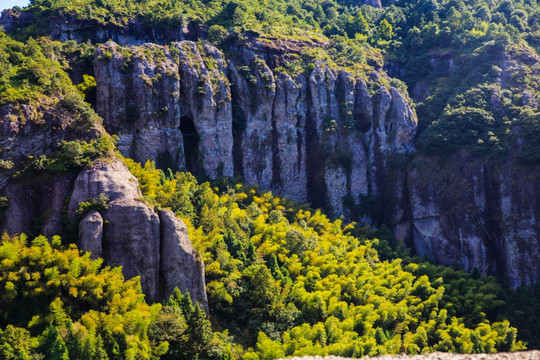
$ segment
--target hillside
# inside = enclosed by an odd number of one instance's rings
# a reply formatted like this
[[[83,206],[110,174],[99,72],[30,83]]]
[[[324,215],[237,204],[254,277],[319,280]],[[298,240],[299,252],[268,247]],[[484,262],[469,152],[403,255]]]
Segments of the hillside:
[[[0,17],[0,227],[6,234],[0,247],[0,287],[6,290],[0,302],[2,310],[22,304],[16,317],[0,317],[0,337],[6,345],[0,348],[3,358],[275,359],[303,355],[374,356],[379,354],[442,352],[493,353],[540,347],[538,309],[540,308],[539,6],[535,1],[494,0],[311,1],[35,0],[27,8],[4,11]],[[104,297],[100,277],[115,274],[115,287]],[[123,307],[117,301],[124,297],[134,301]]]

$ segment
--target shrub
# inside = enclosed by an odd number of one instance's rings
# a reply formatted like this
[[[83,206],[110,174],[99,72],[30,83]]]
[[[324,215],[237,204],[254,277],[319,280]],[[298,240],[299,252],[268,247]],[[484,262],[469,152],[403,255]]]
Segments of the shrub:
[[[221,42],[227,38],[228,34],[227,30],[222,26],[220,25],[212,25],[208,30],[208,39],[211,43],[215,45],[219,45]]]

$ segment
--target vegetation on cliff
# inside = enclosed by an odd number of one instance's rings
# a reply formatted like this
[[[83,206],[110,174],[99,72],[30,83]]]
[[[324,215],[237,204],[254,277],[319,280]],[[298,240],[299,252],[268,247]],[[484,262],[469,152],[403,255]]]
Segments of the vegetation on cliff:
[[[0,249],[0,356],[9,359],[89,359],[152,358],[265,359],[308,354],[358,356],[405,352],[411,354],[434,351],[473,352],[513,351],[525,348],[514,326],[522,327],[532,345],[538,345],[535,316],[540,297],[538,289],[523,288],[508,295],[494,278],[478,276],[421,262],[394,251],[383,232],[330,219],[322,213],[257,190],[224,180],[213,183],[200,183],[190,174],[157,170],[150,161],[143,166],[126,158],[130,170],[138,179],[147,204],[171,209],[188,223],[190,237],[205,263],[210,312],[210,321],[196,303],[177,291],[161,304],[146,305],[137,278],[124,281],[119,269],[102,268],[102,260],[91,260],[89,254],[81,255],[73,245],[62,247],[60,239],[4,237]],[[496,159],[511,153],[528,164],[540,163],[540,128],[538,124],[538,36],[540,32],[540,7],[535,1],[464,1],[406,0],[378,9],[348,1],[272,0],[256,3],[248,1],[94,1],[34,0],[28,9],[37,21],[13,31],[13,38],[0,31],[0,106],[15,106],[17,115],[9,120],[25,122],[23,106],[54,107],[58,113],[68,112],[76,120],[74,130],[82,132],[101,122],[91,106],[96,86],[89,63],[95,49],[92,45],[56,42],[40,36],[48,35],[49,23],[62,16],[125,27],[132,18],[157,27],[179,27],[188,23],[200,25],[207,31],[207,39],[229,54],[252,36],[261,41],[280,39],[308,41],[312,45],[294,54],[278,71],[309,73],[317,60],[365,76],[380,77],[383,66],[402,81],[383,76],[377,82],[387,82],[405,92],[407,85],[416,101],[420,124],[417,147],[422,152],[444,156],[461,149]],[[29,155],[22,173],[78,169],[99,158],[112,155],[113,139],[107,134],[99,139],[63,141],[49,157]],[[244,75],[254,77],[246,65]]]
[[[235,46],[257,38],[263,43],[283,39],[307,41],[308,46],[290,56],[282,70],[296,73],[310,70],[314,61],[320,59],[335,67],[344,68],[367,77],[372,69],[386,68],[391,75],[405,82],[382,78],[406,93],[407,86],[416,102],[419,119],[418,148],[427,153],[449,154],[457,149],[466,148],[476,154],[497,157],[507,154],[515,154],[526,163],[538,164],[540,150],[535,140],[538,134],[536,123],[539,73],[536,49],[540,41],[540,8],[536,2],[499,0],[488,3],[482,0],[466,1],[382,1],[382,9],[347,1],[335,0],[316,2],[306,0],[253,2],[240,0],[226,1],[168,1],[158,0],[142,3],[134,0],[107,2],[92,1],[34,0],[29,7],[23,10],[33,14],[34,21],[12,32],[19,39],[47,35],[54,20],[60,18],[126,27],[131,18],[148,25],[162,28],[181,27],[188,24],[203,28],[206,38],[234,57],[238,54]],[[36,48],[32,39],[27,48]],[[523,139],[527,145],[523,148],[518,145]]]

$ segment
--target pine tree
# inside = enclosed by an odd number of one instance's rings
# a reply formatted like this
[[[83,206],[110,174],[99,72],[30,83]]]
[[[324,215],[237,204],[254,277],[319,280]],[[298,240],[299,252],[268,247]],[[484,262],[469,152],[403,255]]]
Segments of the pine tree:
[[[193,314],[188,322],[188,328],[187,332],[195,353],[197,357],[203,353],[208,346],[213,336],[210,322],[207,318],[206,314],[200,307],[198,303],[195,305]]]
[[[69,357],[67,347],[64,341],[60,335],[57,335],[55,340],[53,342],[51,347],[49,351],[49,359],[52,360],[69,360]]]
[[[103,346],[109,356],[109,360],[122,360],[123,358],[119,345],[115,338],[114,338],[112,333],[110,329],[106,329],[104,332],[103,341]]]

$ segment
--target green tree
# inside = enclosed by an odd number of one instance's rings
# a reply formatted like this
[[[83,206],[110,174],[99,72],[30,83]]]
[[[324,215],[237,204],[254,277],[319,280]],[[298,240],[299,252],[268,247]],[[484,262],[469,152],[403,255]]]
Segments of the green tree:
[[[393,29],[391,24],[385,19],[383,19],[379,24],[377,31],[377,35],[379,39],[386,40],[391,40],[394,34],[393,33]]]

